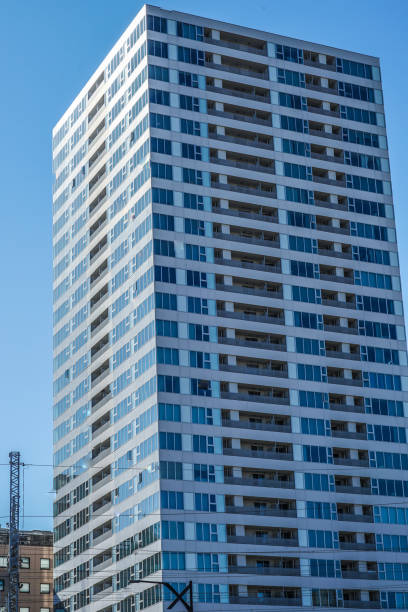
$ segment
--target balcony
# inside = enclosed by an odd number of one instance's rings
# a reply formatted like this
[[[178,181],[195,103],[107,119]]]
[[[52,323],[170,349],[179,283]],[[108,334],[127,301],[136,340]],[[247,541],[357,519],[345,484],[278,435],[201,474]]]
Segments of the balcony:
[[[343,376],[328,376],[327,381],[329,384],[344,385],[358,387],[363,387],[363,381],[361,380],[357,380],[341,377]]]
[[[351,522],[368,523],[372,523],[374,522],[373,517],[372,515],[365,515],[346,513],[342,513],[338,512],[338,520],[340,521]]]
[[[249,77],[264,80],[268,80],[269,78],[268,66],[261,64],[256,64],[247,62],[244,60],[240,60],[236,63],[232,61],[234,59],[223,56],[221,59],[222,63],[215,63],[212,61],[205,61],[205,66],[208,68]],[[229,61],[224,61],[228,59]]]
[[[275,289],[260,289],[248,287],[245,287],[241,285],[229,285],[217,283],[216,286],[216,291],[222,291],[245,294],[253,296],[253,295],[258,296],[267,297],[275,299],[282,299],[283,295],[283,291],[280,287]]]
[[[240,312],[218,311],[216,316],[231,319],[236,319],[270,324],[273,325],[284,325],[285,321],[283,317],[278,317],[258,315],[249,315],[244,312]],[[271,350],[275,350],[286,351],[286,344],[278,344],[257,342],[257,348],[271,348]],[[249,345],[245,344],[241,344],[241,340],[226,338],[220,338],[219,341],[225,344],[229,344],[247,346],[251,346],[251,342]],[[268,291],[266,293],[270,294],[272,292]]]
[[[249,184],[249,180],[244,183],[234,182],[223,183],[216,181],[211,181],[211,188],[249,194],[253,196],[267,197],[276,199],[276,189],[275,185],[266,184],[258,183]]]
[[[249,429],[261,431],[271,431],[276,432],[291,433],[291,424],[283,425],[279,425],[272,423],[259,423],[242,420],[232,420],[222,419],[222,427],[228,427],[240,429]]]
[[[345,579],[369,580],[379,580],[378,575],[376,571],[363,572],[355,571],[350,570],[352,571],[343,570],[342,573],[342,578]]]
[[[230,128],[226,128],[225,131],[226,131],[225,135],[218,134],[215,132],[210,132],[208,137],[214,140],[225,142],[238,144],[250,147],[259,148],[264,149],[269,151],[273,151],[273,143],[272,138],[262,134],[262,141],[260,135],[254,134],[252,137],[252,133],[246,137],[242,136],[235,136],[230,134]],[[215,158],[213,163],[218,163],[219,158]],[[265,139],[269,140],[269,142],[265,142]],[[240,132],[241,134],[246,132]]]
[[[336,493],[341,493],[357,495],[371,495],[371,489],[367,487],[363,487],[348,485],[336,485],[335,488]]]
[[[244,44],[235,42],[230,40],[226,40],[222,38],[223,33],[221,31],[221,36],[219,40],[214,38],[204,37],[204,42],[210,44],[216,45],[220,47],[235,49],[237,50],[255,54],[265,56],[267,55],[266,44],[261,40],[261,46],[255,46],[251,44]]]
[[[368,459],[353,459],[345,457],[343,458],[339,457],[335,457],[333,460],[333,464],[336,465],[342,466],[361,467],[369,467],[369,463]]]
[[[289,539],[291,538],[276,538],[265,536],[261,537],[251,536],[227,536],[227,544],[246,544],[266,546],[294,547],[298,547],[298,542],[297,538]]]
[[[212,213],[217,214],[236,217],[241,218],[252,219],[262,221],[269,223],[278,223],[278,216],[274,214],[265,214],[254,212],[250,212],[233,208],[224,208],[212,207]]]
[[[288,378],[288,371],[278,368],[275,369],[271,368],[242,367],[238,366],[221,364],[218,370],[227,372],[247,374],[253,376],[263,376],[283,378]]]
[[[250,606],[258,606],[262,605],[273,606],[291,606],[302,607],[302,598],[279,598],[259,597],[229,596],[229,603],[232,604]]]
[[[295,485],[294,480],[282,480],[263,478],[263,479],[232,477],[224,477],[224,483],[226,484],[237,485],[242,486],[274,488],[290,489],[294,489]]]
[[[285,397],[275,396],[272,394],[255,394],[243,393],[221,392],[221,399],[234,400],[245,402],[267,403],[272,404],[290,406],[290,401],[289,397],[283,398]]]
[[[262,102],[268,104],[270,103],[270,96],[266,94],[264,95],[253,93],[248,92],[241,89],[228,87],[228,86],[223,87],[219,87],[207,84],[206,87],[206,91],[215,92],[213,93],[224,95],[230,95],[236,97],[257,101]]]
[[[378,601],[373,601],[351,600],[344,600],[343,604],[345,609],[346,608],[354,608],[371,610],[374,609],[381,609],[381,603]]]
[[[359,440],[366,440],[367,438],[367,434],[363,432],[354,432],[350,431],[334,430],[332,428],[331,435],[333,438],[337,438],[352,439]]]
[[[351,551],[375,551],[376,547],[375,543],[371,543],[345,542],[340,542],[339,545],[340,550]]]
[[[354,285],[354,278],[352,277],[339,276],[334,274],[330,274],[322,273],[320,275],[320,280],[345,284],[350,284]]]
[[[261,576],[300,576],[300,568],[270,567],[237,566],[228,566],[228,573],[235,574],[243,574]]]
[[[342,351],[326,350],[326,357],[338,359],[345,359],[349,360],[360,361],[360,356],[359,354],[343,352]]]
[[[266,516],[271,516],[293,518],[297,518],[297,513],[295,509],[291,510],[276,508],[265,508],[259,509],[254,507],[248,506],[227,506],[224,512],[231,514],[236,514]]]
[[[291,450],[287,452],[265,451],[258,450],[256,451],[248,449],[242,448],[238,449],[228,448],[223,448],[223,454],[227,456],[238,456],[250,458],[265,459],[273,460],[278,461],[293,461],[293,454]]]
[[[221,111],[209,108],[208,111],[208,115],[220,117],[234,120],[243,122],[247,124],[254,125],[254,124],[272,127],[272,121],[270,116],[267,118],[263,118],[258,116],[255,111],[251,113],[249,112],[243,112]]]
[[[214,264],[233,267],[236,267],[244,269],[257,270],[277,274],[281,274],[281,267],[280,260],[276,260],[276,263],[261,263],[245,261],[237,258],[228,259],[218,258],[214,258]],[[254,238],[249,238],[240,236],[220,234],[213,236],[219,239],[229,240],[232,242],[245,242],[279,248],[277,241],[261,240]]]
[[[255,162],[253,163],[242,161],[232,159],[234,158],[228,157],[225,159],[213,156],[209,158],[211,163],[218,165],[222,165],[235,168],[240,169],[248,170],[254,172],[260,172],[274,175],[275,173],[274,164],[272,160],[265,160],[262,158],[257,158]],[[269,164],[265,163],[260,163],[263,161],[269,161]]]
[[[333,325],[325,323],[323,327],[324,327],[324,331],[328,331],[333,332],[337,334],[351,334],[355,336],[358,336],[358,331],[359,330],[354,327],[344,327],[341,325]]]
[[[107,195],[106,192],[106,188],[105,186],[102,190],[94,200],[90,203],[89,208],[89,215],[90,217],[97,212],[102,205],[106,200]]]
[[[340,403],[330,403],[329,408],[334,411],[354,412],[359,413],[365,413],[365,411],[364,406],[356,405],[352,405]]]
[[[91,338],[94,336],[106,326],[109,322],[108,310],[107,310],[102,313],[95,319],[91,322]]]
[[[108,386],[103,389],[96,395],[92,398],[92,413],[99,409],[104,405],[113,397],[109,386]]]

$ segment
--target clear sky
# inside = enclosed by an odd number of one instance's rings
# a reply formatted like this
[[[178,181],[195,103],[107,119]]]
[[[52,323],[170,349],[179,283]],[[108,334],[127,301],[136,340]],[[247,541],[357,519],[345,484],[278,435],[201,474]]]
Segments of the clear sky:
[[[1,377],[2,399],[0,436],[0,521],[3,527],[8,519],[8,464],[8,450],[21,450],[23,462],[44,465],[25,468],[25,529],[51,528],[52,496],[51,464],[52,460],[51,379],[52,370],[51,233],[51,129],[143,4],[135,0],[3,0],[0,4],[0,51],[2,74],[0,105],[1,232],[0,237],[1,287]],[[404,0],[351,0],[327,1],[229,0],[160,0],[161,8],[179,10],[381,57],[391,163],[404,293],[408,297],[408,213],[405,209],[408,192],[408,172],[406,155],[408,94],[407,57],[408,2]]]

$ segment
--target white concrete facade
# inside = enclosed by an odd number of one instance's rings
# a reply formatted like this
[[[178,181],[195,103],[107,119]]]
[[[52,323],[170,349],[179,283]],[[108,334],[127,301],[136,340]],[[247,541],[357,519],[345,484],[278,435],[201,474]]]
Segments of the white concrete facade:
[[[128,584],[129,579],[164,580],[180,587],[193,580],[195,610],[269,610],[341,607],[351,609],[408,608],[407,508],[407,360],[399,268],[379,63],[376,58],[145,5],[53,130],[54,343],[55,590],[65,609],[116,612],[166,609],[171,600],[155,586]]]

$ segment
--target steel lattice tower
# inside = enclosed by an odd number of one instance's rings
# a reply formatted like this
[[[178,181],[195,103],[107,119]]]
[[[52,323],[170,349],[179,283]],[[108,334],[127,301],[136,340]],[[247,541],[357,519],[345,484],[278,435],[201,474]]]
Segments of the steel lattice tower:
[[[18,612],[19,580],[19,531],[20,519],[19,521],[20,509],[20,452],[14,451],[9,453],[10,476],[10,511],[9,534],[9,579],[8,602],[8,612]]]

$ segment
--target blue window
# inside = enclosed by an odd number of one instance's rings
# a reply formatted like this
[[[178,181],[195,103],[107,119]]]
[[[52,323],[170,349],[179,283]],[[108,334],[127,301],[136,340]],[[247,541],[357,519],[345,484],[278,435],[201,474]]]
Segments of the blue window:
[[[156,308],[162,309],[166,309],[176,311],[177,309],[177,296],[174,294],[165,293],[161,292],[156,292],[155,295]]]
[[[179,365],[179,354],[178,349],[171,348],[165,347],[157,347],[157,363],[162,364],[175,365]]]
[[[204,298],[195,298],[188,295],[187,302],[187,311],[192,313],[208,315],[209,314],[208,307],[208,299]]]
[[[211,363],[210,354],[205,352],[197,351],[189,351],[189,363],[190,367],[209,369],[211,369]]]
[[[180,405],[164,403],[159,403],[159,419],[164,420],[177,422],[181,422],[181,409]]]
[[[328,421],[321,419],[302,417],[301,420],[301,429],[302,433],[310,435],[331,436],[331,430],[330,421]]]
[[[341,569],[339,561],[319,559],[310,559],[310,568],[311,576],[328,577],[341,578]]]
[[[203,41],[204,34],[204,30],[202,26],[191,24],[186,23],[178,21],[177,24],[177,36],[194,40],[199,41]]]
[[[319,289],[310,288],[306,287],[292,286],[292,299],[295,301],[310,303],[321,304],[321,290]]]
[[[192,406],[192,423],[201,424],[214,425],[213,416],[213,412],[212,408],[208,408],[202,407]]]
[[[297,48],[284,45],[276,44],[276,58],[286,61],[290,61],[296,63],[303,64],[303,50]]]
[[[383,298],[379,298],[372,296],[362,296],[356,295],[356,302],[357,310],[362,310],[372,312],[377,312],[387,314],[394,314],[394,304],[393,300]]]
[[[201,185],[203,184],[202,170],[195,170],[191,168],[182,168],[182,178],[183,182],[190,184],[194,184]]]
[[[309,518],[316,519],[337,520],[337,513],[336,504],[332,503],[324,502],[306,501],[306,516]]]
[[[171,129],[170,118],[170,116],[156,113],[150,113],[150,126],[155,128],[169,130]],[[171,154],[171,147],[170,145],[170,150],[169,154]]]
[[[162,539],[169,539],[184,540],[185,535],[184,534],[184,523],[177,521],[162,521],[161,525]]]
[[[338,94],[341,96],[356,99],[363,101],[370,102],[375,102],[374,93],[374,89],[351,83],[344,82],[338,81]]]
[[[151,176],[154,178],[160,178],[170,180],[173,178],[172,167],[171,165],[163,164],[162,163],[150,162],[151,168]]]
[[[283,169],[284,167],[284,176],[298,179],[307,180],[312,180],[312,168],[308,166],[304,166],[299,164],[295,164],[284,162]]]
[[[180,95],[180,108],[186,110],[195,111],[193,112],[198,112],[200,111],[199,102],[199,98],[185,95]]]
[[[278,68],[277,74],[278,82],[279,83],[288,85],[293,86],[301,87],[305,87],[305,77],[304,73],[301,73],[285,69]]]
[[[194,464],[193,469],[194,467],[194,480],[197,482],[215,482],[215,465],[198,464]]]
[[[214,440],[213,436],[197,435],[193,435],[193,451],[196,452],[211,454],[214,454]]]
[[[341,118],[373,125],[377,125],[377,120],[376,113],[372,111],[368,111],[363,109],[344,106],[342,104],[340,107],[340,114]]]
[[[148,67],[148,74],[150,79],[158,80],[161,81],[165,82],[169,82],[169,69],[165,67],[149,64]]]
[[[194,235],[203,236],[205,235],[205,224],[203,220],[192,219],[190,218],[184,218],[184,229],[185,233]]]
[[[319,278],[319,271],[318,264],[315,264],[308,262],[293,260],[290,261],[291,273],[292,275],[310,278]]]
[[[149,91],[149,97],[150,103],[152,103],[164,105],[169,106],[170,104],[170,96],[169,92],[161,90],[150,88]]]
[[[323,491],[334,491],[334,476],[330,475],[315,473],[304,473],[305,487],[306,490]]]
[[[381,289],[392,290],[392,280],[391,275],[387,275],[370,272],[355,270],[354,273],[355,284],[358,285],[367,286]]]
[[[350,212],[354,212],[368,215],[381,217],[385,217],[385,205],[382,203],[364,200],[356,198],[348,198],[348,209]]]
[[[157,336],[169,337],[178,338],[178,323],[175,321],[166,320],[162,320],[156,319],[156,332]]]
[[[204,51],[199,50],[180,46],[178,46],[178,61],[197,65],[204,66]]]
[[[288,201],[314,205],[314,195],[313,191],[291,187],[285,187],[285,199]]]
[[[174,204],[173,191],[165,189],[153,188],[152,191],[152,201],[158,203],[162,204],[173,205]]]
[[[180,393],[180,381],[179,377],[159,375],[158,378],[158,391],[161,392],[176,393]]]
[[[328,463],[330,464],[333,463],[333,456],[331,448],[314,445],[303,445],[303,461],[307,462]]]
[[[148,15],[147,18],[147,29],[162,33],[167,33],[167,19],[160,17],[152,15]]]
[[[154,266],[155,277],[155,281],[159,282],[170,283],[176,284],[176,272],[175,268],[173,268],[162,266],[158,266]]]
[[[216,512],[217,510],[216,502],[216,498],[215,494],[195,493],[194,496],[194,509],[197,511]]]
[[[196,539],[199,541],[210,541],[214,542],[218,541],[217,526],[216,524],[202,523],[196,523]]]
[[[207,274],[208,273],[189,270],[187,270],[187,284],[188,286],[192,286],[204,288],[207,288]]]
[[[207,259],[206,254],[206,247],[197,245],[185,244],[185,256],[187,260],[206,262]]]
[[[295,236],[289,235],[289,249],[302,252],[313,253],[317,253],[317,240],[305,237],[299,236]]]
[[[195,210],[204,210],[204,203],[203,196],[195,195],[197,194],[192,194],[184,193],[183,196],[183,204],[184,208],[187,208]]]
[[[201,146],[187,143],[182,143],[182,153],[181,155],[183,158],[196,160],[199,161],[202,159]],[[198,122],[193,122],[196,123]]]
[[[153,152],[171,155],[171,141],[169,140],[153,137],[150,139],[151,145],[151,151]]]
[[[198,82],[198,76],[199,75],[188,72],[182,71],[178,71],[179,81],[179,85],[196,88],[198,88],[199,83]]]
[[[175,509],[180,510],[184,509],[184,501],[182,492],[170,491],[161,491],[161,507],[164,509]]]
[[[163,58],[168,58],[168,47],[167,43],[155,40],[149,39],[148,42],[148,54]]]
[[[172,432],[159,432],[159,445],[160,449],[173,450],[182,450],[181,434]]]
[[[322,315],[317,315],[313,313],[302,312],[298,312],[294,311],[294,324],[296,327],[300,327],[312,329],[323,329],[323,320]]]
[[[200,122],[181,118],[180,123],[180,129],[181,133],[197,136],[201,135]],[[200,158],[197,158],[193,156],[190,158],[194,159],[201,159],[201,151],[200,153]],[[183,157],[188,157],[188,156],[183,153]],[[183,145],[184,147],[184,142]]]
[[[296,95],[279,92],[279,105],[290,108],[300,109],[303,110],[307,110],[307,102],[305,97]]]
[[[309,126],[307,120],[292,117],[288,116],[282,115],[280,117],[280,125],[281,129],[302,133],[309,133]]]
[[[188,333],[189,339],[202,341],[209,342],[209,329],[208,325],[196,324],[191,324],[191,322],[188,326]]]
[[[404,416],[403,403],[400,401],[372,398],[365,398],[365,412],[369,414],[378,414],[388,416]]]
[[[341,58],[336,58],[336,68],[337,72],[354,76],[367,79],[373,79],[372,66],[370,65]]]
[[[308,530],[308,545],[313,548],[338,548],[339,546],[338,533],[329,531],[317,530]]]
[[[295,337],[296,347],[296,352],[299,353],[314,355],[324,355],[325,351],[324,342],[314,339]]]

